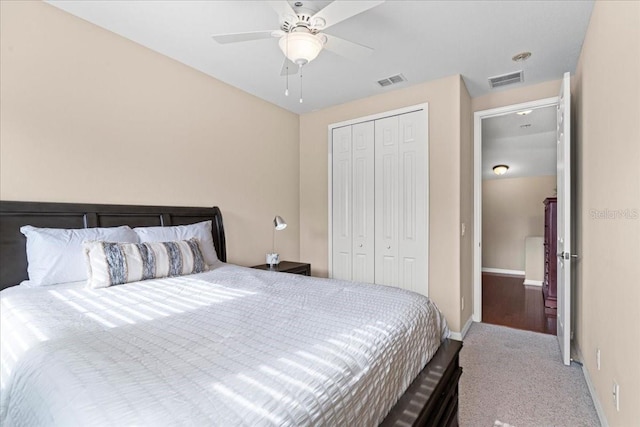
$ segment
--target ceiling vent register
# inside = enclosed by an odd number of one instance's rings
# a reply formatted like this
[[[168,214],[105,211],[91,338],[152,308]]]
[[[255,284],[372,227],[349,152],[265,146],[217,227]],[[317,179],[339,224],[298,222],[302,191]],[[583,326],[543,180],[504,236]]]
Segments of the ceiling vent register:
[[[401,74],[396,74],[398,75],[390,76],[390,77],[379,80],[376,82],[382,87],[384,87],[399,83],[406,81],[406,78]]]
[[[491,88],[495,88],[517,83],[523,82],[524,78],[523,71],[522,70],[515,72],[501,75],[492,77],[489,78],[489,84]]]

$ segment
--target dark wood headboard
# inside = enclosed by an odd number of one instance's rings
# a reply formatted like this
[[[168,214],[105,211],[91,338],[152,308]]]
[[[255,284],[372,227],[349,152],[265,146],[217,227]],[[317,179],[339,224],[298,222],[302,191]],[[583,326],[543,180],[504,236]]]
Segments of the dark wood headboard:
[[[121,205],[26,202],[18,201],[0,201],[0,289],[16,285],[27,278],[26,239],[20,231],[20,226],[31,225],[36,227],[59,228],[109,227],[127,225],[132,227],[184,225],[212,219],[212,230],[214,245],[219,259],[226,263],[226,251],[225,236],[221,212],[219,208]]]

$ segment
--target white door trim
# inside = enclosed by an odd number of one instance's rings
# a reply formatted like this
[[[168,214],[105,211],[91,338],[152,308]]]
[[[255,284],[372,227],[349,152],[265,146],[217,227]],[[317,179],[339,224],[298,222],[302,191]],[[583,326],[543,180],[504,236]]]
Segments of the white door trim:
[[[499,116],[523,110],[541,108],[549,106],[554,106],[558,104],[558,96],[517,104],[474,112],[474,210],[473,273],[473,321],[478,322],[482,322],[482,288],[481,284],[482,256],[482,249],[481,245],[482,239],[482,175],[481,171],[482,163],[482,120],[486,118]]]
[[[363,122],[370,121],[417,111],[425,111],[428,115],[428,102],[379,113],[335,123],[329,124],[327,129],[328,153],[328,244],[328,278],[333,277],[333,245],[332,238],[333,222],[332,218],[333,206],[332,179],[332,160],[333,156],[332,149],[332,139],[333,129]],[[427,156],[427,178],[429,168]],[[427,142],[428,140],[428,132],[427,134]],[[428,214],[428,206],[427,208],[427,216]]]

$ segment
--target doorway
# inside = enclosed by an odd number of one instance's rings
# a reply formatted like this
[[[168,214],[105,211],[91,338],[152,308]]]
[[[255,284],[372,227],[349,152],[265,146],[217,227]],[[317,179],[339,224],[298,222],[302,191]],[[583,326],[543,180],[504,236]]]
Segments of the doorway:
[[[502,191],[499,179],[507,177],[511,179],[532,174],[529,163],[535,163],[538,158],[536,153],[523,151],[516,157],[505,157],[508,149],[505,145],[506,140],[495,142],[493,149],[483,154],[483,139],[487,139],[487,130],[504,122],[523,126],[526,135],[534,133],[535,129],[528,128],[533,120],[526,120],[527,116],[531,118],[551,112],[555,115],[558,103],[558,97],[554,97],[482,111],[474,112],[474,264],[473,287],[474,297],[473,320],[479,322],[483,320],[483,275],[492,274],[498,276],[491,282],[498,287],[520,283],[524,291],[525,269],[523,264],[524,252],[529,243],[525,243],[525,236],[517,236],[513,238],[495,238],[483,240],[483,178],[495,179],[491,186],[495,195],[495,191]],[[500,177],[493,177],[492,166],[506,164],[511,171]],[[506,205],[520,203],[507,197],[500,201]],[[485,256],[485,263],[495,263],[495,266],[483,264],[483,249],[492,256]],[[507,227],[507,219],[498,220],[499,227]],[[541,296],[543,290],[532,289],[531,293]],[[543,197],[539,202],[539,209],[543,209]],[[526,293],[514,298],[527,298]],[[551,166],[555,175],[555,161]],[[512,237],[513,232],[502,233]],[[548,195],[554,195],[551,188]],[[527,310],[525,302],[522,310]],[[529,232],[520,230],[520,234]],[[516,276],[515,283],[513,277],[508,276]],[[496,296],[487,294],[488,297]]]

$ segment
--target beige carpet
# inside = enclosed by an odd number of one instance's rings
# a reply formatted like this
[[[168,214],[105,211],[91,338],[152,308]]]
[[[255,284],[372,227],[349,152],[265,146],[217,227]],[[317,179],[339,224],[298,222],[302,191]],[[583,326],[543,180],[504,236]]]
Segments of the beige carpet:
[[[459,391],[459,417],[461,427],[475,427],[500,425],[517,427],[564,426],[571,427],[600,425],[581,367],[574,363],[570,366],[564,366],[561,362],[556,336],[513,329],[505,327],[474,322],[465,338],[460,361],[463,368]]]

